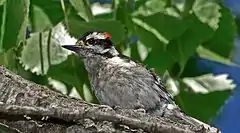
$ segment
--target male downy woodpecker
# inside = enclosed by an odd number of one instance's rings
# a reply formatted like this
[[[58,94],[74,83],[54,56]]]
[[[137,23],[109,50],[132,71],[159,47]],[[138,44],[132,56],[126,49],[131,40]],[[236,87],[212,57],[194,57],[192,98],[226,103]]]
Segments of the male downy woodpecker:
[[[119,53],[115,48],[110,38],[111,38],[110,34],[103,32],[87,32],[77,41],[76,45],[64,45],[63,47],[67,49],[75,52],[79,56],[83,57],[85,67],[88,72],[91,85],[92,89],[100,103],[111,106],[120,106],[121,108],[134,109],[145,109],[149,114],[162,116],[168,114],[173,115],[180,118],[184,121],[190,124],[195,124],[195,122],[189,117],[183,114],[179,108],[175,103],[170,95],[167,91],[166,88],[160,78],[153,72],[144,67],[142,64],[135,62],[129,58]]]

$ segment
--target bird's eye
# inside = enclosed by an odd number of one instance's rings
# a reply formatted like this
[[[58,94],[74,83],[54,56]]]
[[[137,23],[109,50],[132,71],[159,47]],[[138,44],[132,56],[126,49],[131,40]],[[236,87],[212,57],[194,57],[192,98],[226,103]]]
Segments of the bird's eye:
[[[90,39],[88,39],[87,43],[91,45],[94,45],[95,44],[95,40],[92,38]]]

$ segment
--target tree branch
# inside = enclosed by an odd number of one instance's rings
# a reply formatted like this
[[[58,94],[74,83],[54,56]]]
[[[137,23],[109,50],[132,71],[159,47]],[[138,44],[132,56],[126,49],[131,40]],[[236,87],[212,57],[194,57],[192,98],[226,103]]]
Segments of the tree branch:
[[[55,92],[45,87],[26,80],[4,68],[0,66],[0,125],[1,129],[7,129],[13,132],[38,132],[61,133],[66,132],[71,133],[80,132],[145,132],[168,133],[216,133],[219,131],[213,127],[209,128],[206,128],[202,126],[196,127],[189,125],[185,125],[178,121],[174,121],[163,117],[153,117],[139,110],[122,109],[118,108],[114,109],[105,105],[96,105],[88,103],[84,101],[68,97],[68,96]]]

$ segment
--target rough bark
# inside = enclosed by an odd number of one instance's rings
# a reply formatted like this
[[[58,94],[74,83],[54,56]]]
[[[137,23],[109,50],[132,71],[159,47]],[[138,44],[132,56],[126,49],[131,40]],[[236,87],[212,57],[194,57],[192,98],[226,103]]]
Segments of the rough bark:
[[[215,133],[219,132],[216,128],[203,126],[196,127],[189,125],[185,125],[178,121],[163,117],[153,117],[147,114],[142,110],[133,110],[117,108],[112,108],[108,106],[91,104],[81,100],[72,98],[62,94],[53,91],[43,86],[38,85],[30,81],[28,81],[4,68],[5,67],[0,66],[0,129],[10,132],[23,132],[46,133],[44,132],[53,133],[85,133],[106,132],[110,133],[115,132],[136,132],[140,133],[145,132],[168,133]]]

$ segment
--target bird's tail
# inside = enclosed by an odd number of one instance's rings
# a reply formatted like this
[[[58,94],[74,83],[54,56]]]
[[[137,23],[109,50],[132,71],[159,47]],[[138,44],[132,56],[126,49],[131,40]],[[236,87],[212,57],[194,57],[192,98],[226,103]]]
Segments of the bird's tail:
[[[180,123],[188,125],[197,126],[203,125],[206,124],[194,118],[187,115],[183,112],[181,110],[178,106],[174,104],[175,105],[171,104],[167,104],[169,105],[159,107],[156,109],[152,110],[148,112],[153,115],[165,117],[169,119],[174,121],[178,121]]]
[[[187,125],[193,126],[194,127],[198,127],[202,129],[203,129],[204,126],[204,129],[213,129],[211,130],[215,132],[213,133],[222,133],[219,130],[219,129],[214,128],[209,125],[194,118],[185,114],[177,105],[173,104],[166,104],[166,106],[162,106],[148,111],[151,115],[159,116],[167,118],[170,120],[175,121],[182,124]]]

